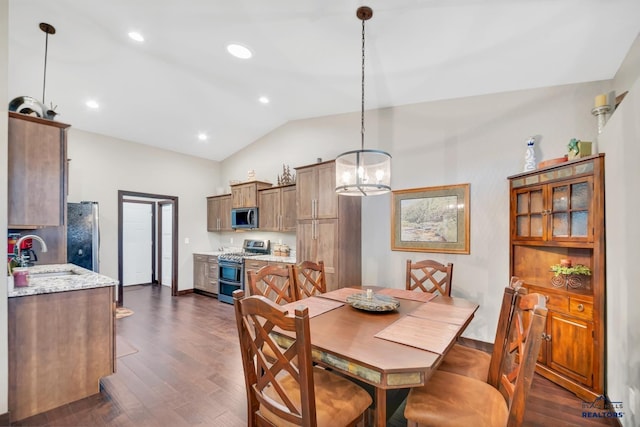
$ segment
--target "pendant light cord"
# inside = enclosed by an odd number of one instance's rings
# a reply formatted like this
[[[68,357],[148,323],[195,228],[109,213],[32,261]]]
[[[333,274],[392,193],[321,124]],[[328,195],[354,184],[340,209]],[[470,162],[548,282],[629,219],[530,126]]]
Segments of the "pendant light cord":
[[[45,40],[45,48],[44,67],[43,88],[42,102],[46,105],[45,103],[45,99],[46,79],[47,62],[48,44],[48,39],[49,33],[45,32],[46,35]]]
[[[365,131],[364,124],[364,114],[365,92],[365,19],[362,19],[362,55],[361,74],[362,72],[361,81],[361,149],[364,150],[364,135]]]

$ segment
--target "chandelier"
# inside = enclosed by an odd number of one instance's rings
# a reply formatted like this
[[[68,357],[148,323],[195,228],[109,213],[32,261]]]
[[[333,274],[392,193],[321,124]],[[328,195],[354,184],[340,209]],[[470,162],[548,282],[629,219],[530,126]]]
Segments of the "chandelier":
[[[383,151],[364,148],[364,135],[365,131],[364,122],[365,74],[365,21],[369,20],[373,14],[372,9],[366,6],[358,7],[356,15],[362,21],[362,62],[361,69],[362,73],[361,84],[361,149],[342,153],[335,159],[336,173],[336,194],[351,196],[363,196],[383,194],[390,191],[391,156]]]

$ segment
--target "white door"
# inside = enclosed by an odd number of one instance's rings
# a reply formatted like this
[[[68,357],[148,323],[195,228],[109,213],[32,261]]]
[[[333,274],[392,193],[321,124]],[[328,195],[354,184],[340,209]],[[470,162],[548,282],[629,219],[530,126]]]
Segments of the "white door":
[[[152,204],[148,203],[139,203],[123,202],[123,286],[141,284],[151,283],[152,279]]]
[[[161,204],[161,216],[162,220],[161,227],[161,255],[161,285],[171,287],[172,281],[172,233],[173,203]]]

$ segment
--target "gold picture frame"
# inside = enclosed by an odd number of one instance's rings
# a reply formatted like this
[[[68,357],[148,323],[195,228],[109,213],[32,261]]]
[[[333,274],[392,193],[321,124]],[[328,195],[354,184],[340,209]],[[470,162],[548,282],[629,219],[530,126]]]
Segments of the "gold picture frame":
[[[470,250],[470,183],[454,185],[397,190],[392,192],[391,235],[391,250],[406,251],[469,254]]]

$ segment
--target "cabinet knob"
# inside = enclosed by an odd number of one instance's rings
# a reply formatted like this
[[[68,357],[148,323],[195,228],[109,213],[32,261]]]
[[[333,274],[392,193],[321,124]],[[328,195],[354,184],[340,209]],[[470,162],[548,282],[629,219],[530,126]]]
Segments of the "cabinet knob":
[[[582,304],[578,304],[577,306],[577,310],[580,312],[584,311],[584,305]]]
[[[547,341],[551,341],[551,335],[547,334],[543,332],[542,335],[542,339]]]

